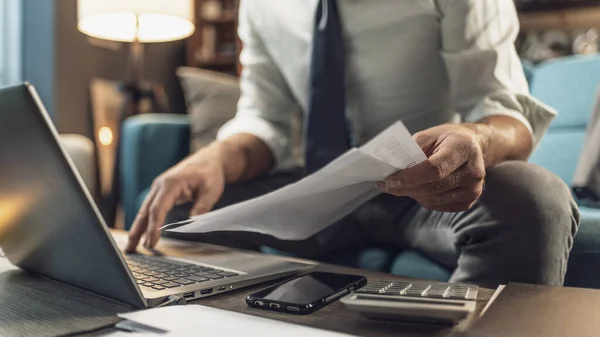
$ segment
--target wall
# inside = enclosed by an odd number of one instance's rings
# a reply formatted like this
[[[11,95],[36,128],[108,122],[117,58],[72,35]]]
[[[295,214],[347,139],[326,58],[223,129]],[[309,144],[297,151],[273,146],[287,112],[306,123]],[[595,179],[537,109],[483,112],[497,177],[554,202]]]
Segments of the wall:
[[[56,124],[60,133],[77,133],[91,137],[92,131],[89,88],[89,80],[96,77],[119,81],[125,73],[128,55],[128,45],[124,44],[117,52],[90,46],[85,35],[77,31],[77,0],[23,0],[24,4],[23,10],[25,39],[24,52],[25,57],[24,70],[25,79],[30,80],[43,93],[42,98],[52,112]],[[164,85],[169,96],[171,112],[185,113],[185,106],[181,89],[175,74],[176,67],[185,63],[184,41],[175,42],[147,45],[146,50],[146,78]]]
[[[54,22],[54,8],[53,1],[43,0],[23,0],[22,3],[22,69],[23,79],[32,83],[36,88],[49,113],[54,117]]]

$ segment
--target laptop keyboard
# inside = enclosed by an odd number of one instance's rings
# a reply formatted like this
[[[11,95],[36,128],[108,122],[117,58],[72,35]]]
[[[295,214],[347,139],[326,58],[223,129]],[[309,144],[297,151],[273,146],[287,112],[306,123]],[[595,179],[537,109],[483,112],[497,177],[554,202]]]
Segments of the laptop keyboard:
[[[194,284],[219,279],[236,276],[239,274],[222,270],[204,266],[165,259],[160,257],[137,254],[130,255],[125,255],[125,259],[136,281],[139,286],[156,290],[161,290]]]

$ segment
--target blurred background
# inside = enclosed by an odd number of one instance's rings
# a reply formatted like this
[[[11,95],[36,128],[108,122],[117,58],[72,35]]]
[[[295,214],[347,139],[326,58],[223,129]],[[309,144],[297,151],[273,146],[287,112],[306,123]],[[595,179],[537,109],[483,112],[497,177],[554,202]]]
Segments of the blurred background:
[[[240,69],[238,58],[241,47],[236,35],[237,0],[0,0],[0,87],[26,80],[35,85],[87,185],[99,202],[110,225],[125,227],[129,225],[145,190],[154,177],[185,155],[210,141],[221,124],[233,116],[239,91],[237,79]],[[516,46],[525,63],[535,65],[552,59],[581,54],[592,55],[598,53],[600,40],[600,0],[514,0],[519,11],[521,30]],[[153,138],[160,139],[160,144],[139,146],[142,135],[145,142]],[[135,127],[126,123],[133,115],[151,115],[155,117],[138,117]],[[166,132],[156,126],[169,124],[173,133]],[[125,14],[110,16],[115,11]]]

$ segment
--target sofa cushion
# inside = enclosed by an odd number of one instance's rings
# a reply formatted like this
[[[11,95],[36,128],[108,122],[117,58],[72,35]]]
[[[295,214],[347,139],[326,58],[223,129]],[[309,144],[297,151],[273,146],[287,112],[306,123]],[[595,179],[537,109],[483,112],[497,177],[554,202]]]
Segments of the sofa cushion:
[[[600,78],[600,56],[575,56],[577,57],[564,58],[548,61],[536,68],[532,78],[531,89],[532,95],[557,110],[558,115],[549,128],[577,127],[585,129],[594,103]]]
[[[537,148],[530,158],[530,162],[544,167],[558,176],[569,185],[571,184],[583,145],[586,133],[584,128],[559,128],[549,130],[545,136],[541,140]]]
[[[190,150],[195,151],[213,141],[216,137],[217,133],[221,126],[234,117],[237,109],[237,105],[240,95],[239,81],[235,76],[197,68],[187,67],[181,67],[176,70],[183,89],[190,121]]]

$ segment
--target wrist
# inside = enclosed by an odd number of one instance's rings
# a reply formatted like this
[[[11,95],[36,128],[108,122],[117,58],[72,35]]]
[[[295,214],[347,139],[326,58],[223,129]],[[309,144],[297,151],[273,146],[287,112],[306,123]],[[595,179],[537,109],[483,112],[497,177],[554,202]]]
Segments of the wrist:
[[[231,183],[252,179],[268,172],[274,164],[274,158],[268,146],[255,136],[247,134],[238,134],[223,140],[214,142],[205,148],[205,150],[212,161],[216,162],[222,168],[226,182]]]
[[[463,124],[472,131],[476,138],[479,142],[483,153],[486,168],[494,166],[502,162],[512,160],[527,160],[533,148],[533,144],[531,134],[527,127],[517,120],[510,117],[498,115],[487,117],[476,123],[468,124]]]
[[[492,166],[496,164],[496,160],[491,152],[491,148],[492,142],[495,137],[495,133],[492,126],[482,123],[468,123],[461,126],[465,127],[471,133],[474,138],[475,142],[479,145],[486,167]]]
[[[223,172],[226,182],[230,183],[238,180],[244,165],[241,161],[244,158],[240,155],[240,151],[226,141],[214,141],[202,150],[200,151],[205,153],[202,155],[205,156],[209,159],[211,163],[218,165]]]

